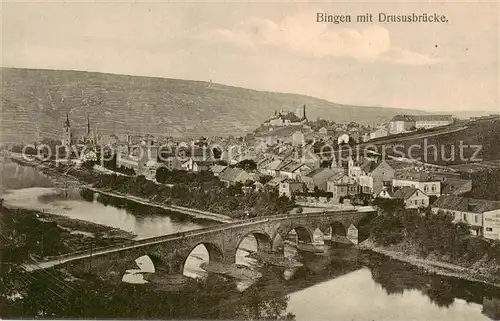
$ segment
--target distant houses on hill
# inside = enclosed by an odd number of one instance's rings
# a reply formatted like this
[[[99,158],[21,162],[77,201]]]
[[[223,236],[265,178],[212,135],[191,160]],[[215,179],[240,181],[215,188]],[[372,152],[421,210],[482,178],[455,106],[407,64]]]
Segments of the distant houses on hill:
[[[423,128],[427,129],[436,127],[449,125],[453,123],[453,119],[452,115],[397,115],[392,118],[389,124],[389,133],[396,134],[413,130]]]

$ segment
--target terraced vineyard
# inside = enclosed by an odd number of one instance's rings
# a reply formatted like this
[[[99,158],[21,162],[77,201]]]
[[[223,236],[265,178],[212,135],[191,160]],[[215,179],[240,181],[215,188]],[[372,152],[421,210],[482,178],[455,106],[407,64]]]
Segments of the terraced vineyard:
[[[2,141],[32,140],[41,137],[60,138],[65,114],[69,113],[73,127],[82,128],[86,127],[86,117],[88,113],[100,134],[124,134],[128,132],[142,133],[147,132],[159,135],[238,135],[251,131],[262,123],[277,109],[294,110],[306,103],[308,118],[313,119],[320,117],[338,122],[354,121],[367,124],[389,120],[394,114],[406,113],[421,114],[422,112],[400,109],[341,105],[324,100],[302,95],[266,92],[197,81],[105,74],[87,72],[2,68],[1,125]]]

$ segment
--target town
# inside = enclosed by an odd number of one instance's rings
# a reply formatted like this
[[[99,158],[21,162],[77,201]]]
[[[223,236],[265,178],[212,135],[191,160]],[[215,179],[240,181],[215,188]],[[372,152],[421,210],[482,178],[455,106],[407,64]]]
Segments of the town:
[[[62,136],[59,148],[79,146],[79,150],[59,153],[68,156],[55,161],[62,165],[92,167],[95,171],[108,174],[141,176],[155,183],[176,183],[173,173],[209,173],[226,187],[246,193],[258,192],[266,188],[274,189],[278,194],[294,201],[301,210],[315,208],[323,209],[373,205],[374,200],[381,199],[401,200],[405,208],[420,210],[431,208],[433,212],[442,211],[453,215],[453,221],[468,224],[471,234],[489,239],[500,239],[500,203],[497,195],[490,199],[480,199],[471,191],[479,182],[473,182],[474,177],[481,177],[477,173],[494,171],[500,169],[500,161],[492,161],[444,166],[426,163],[408,158],[383,157],[378,153],[364,152],[355,146],[403,134],[437,133],[448,130],[461,120],[453,119],[451,115],[396,115],[387,123],[373,127],[360,125],[355,123],[341,124],[321,119],[310,121],[307,117],[307,105],[302,106],[295,111],[276,111],[256,130],[244,137],[207,137],[191,138],[155,137],[150,134],[101,137],[88,116],[85,130],[81,132],[73,129],[68,114],[62,125]],[[500,115],[493,115],[468,119],[467,124],[488,121],[498,122]],[[335,152],[343,147],[353,148],[350,156]],[[108,161],[100,162],[102,151],[106,151],[108,147]],[[45,154],[36,153],[36,142],[30,150],[41,159]],[[498,191],[496,183],[486,188]],[[20,146],[13,145],[10,149],[20,151]]]

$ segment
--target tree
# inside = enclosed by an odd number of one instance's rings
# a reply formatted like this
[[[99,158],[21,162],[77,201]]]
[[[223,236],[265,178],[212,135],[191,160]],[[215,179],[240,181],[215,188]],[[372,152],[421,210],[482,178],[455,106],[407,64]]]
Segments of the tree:
[[[156,171],[155,178],[157,182],[161,183],[165,183],[170,173],[170,171],[168,168],[164,167],[159,167]]]
[[[266,184],[273,179],[273,177],[269,175],[264,175],[259,177],[259,182],[264,185]]]
[[[95,164],[96,166],[97,162],[95,161],[87,160],[82,163],[82,167],[88,170],[92,170]]]
[[[253,171],[257,169],[257,165],[254,160],[246,159],[245,159],[236,164],[235,167],[243,169],[246,171]]]

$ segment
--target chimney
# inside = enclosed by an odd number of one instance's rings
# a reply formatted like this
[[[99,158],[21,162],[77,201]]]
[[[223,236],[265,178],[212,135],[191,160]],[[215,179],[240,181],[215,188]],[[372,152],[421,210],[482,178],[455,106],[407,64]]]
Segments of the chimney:
[[[306,106],[304,103],[303,108],[303,119],[306,119]]]

